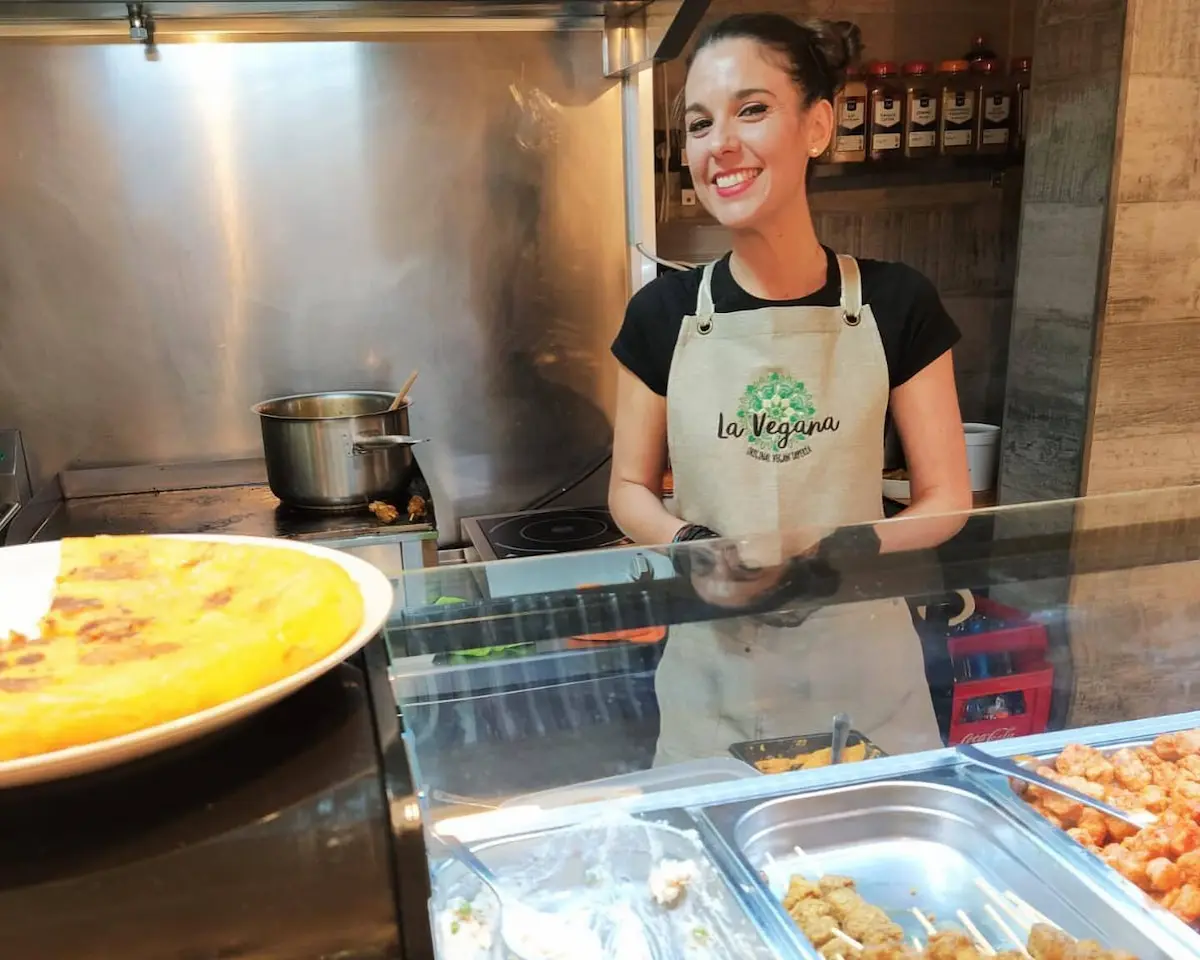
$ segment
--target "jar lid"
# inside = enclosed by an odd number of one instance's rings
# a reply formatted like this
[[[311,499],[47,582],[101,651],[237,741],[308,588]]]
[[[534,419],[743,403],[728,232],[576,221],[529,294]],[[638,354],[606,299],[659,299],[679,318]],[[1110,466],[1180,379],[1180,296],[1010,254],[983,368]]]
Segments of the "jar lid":
[[[967,60],[955,59],[942,61],[939,65],[939,72],[944,73],[954,73],[965,72],[970,68]]]
[[[885,61],[879,61],[872,64],[870,68],[871,75],[877,77],[892,76],[897,73],[897,68],[895,62]]]
[[[1027,72],[1031,70],[1032,62],[1032,58],[1028,56],[1014,57],[1011,62],[1010,69],[1013,72]]]
[[[975,72],[988,75],[1001,72],[999,70],[999,64],[996,60],[988,58],[984,58],[971,63],[971,69]]]
[[[914,76],[924,75],[932,72],[932,66],[929,62],[923,61],[911,61],[904,64],[903,69],[904,74]]]

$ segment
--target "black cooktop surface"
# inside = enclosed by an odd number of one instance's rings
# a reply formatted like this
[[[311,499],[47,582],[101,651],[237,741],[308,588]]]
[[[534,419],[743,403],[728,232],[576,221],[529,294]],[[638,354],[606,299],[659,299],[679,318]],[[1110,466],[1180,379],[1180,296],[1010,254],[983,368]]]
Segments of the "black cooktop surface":
[[[478,518],[480,531],[489,543],[497,559],[545,555],[565,552],[606,548],[630,543],[614,522],[608,510],[602,507],[571,507]]]

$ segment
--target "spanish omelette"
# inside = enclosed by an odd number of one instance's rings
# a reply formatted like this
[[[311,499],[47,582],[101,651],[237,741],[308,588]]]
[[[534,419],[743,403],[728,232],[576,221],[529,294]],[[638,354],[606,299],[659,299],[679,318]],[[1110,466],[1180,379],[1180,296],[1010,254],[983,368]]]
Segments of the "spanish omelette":
[[[341,648],[364,623],[364,599],[359,585],[342,564],[308,550],[230,540],[141,536],[63,539],[50,608],[41,619],[37,636],[0,635],[0,763],[99,742],[157,726],[243,697],[316,664]]]

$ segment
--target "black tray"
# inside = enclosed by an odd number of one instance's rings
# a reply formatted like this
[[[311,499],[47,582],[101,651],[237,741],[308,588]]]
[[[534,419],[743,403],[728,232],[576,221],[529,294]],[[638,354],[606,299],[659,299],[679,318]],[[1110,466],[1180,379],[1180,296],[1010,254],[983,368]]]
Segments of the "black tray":
[[[801,736],[739,742],[730,746],[729,751],[734,757],[756,769],[755,764],[763,759],[794,758],[832,746],[832,731]],[[847,736],[846,748],[866,743],[865,761],[888,755],[857,730],[851,730]]]

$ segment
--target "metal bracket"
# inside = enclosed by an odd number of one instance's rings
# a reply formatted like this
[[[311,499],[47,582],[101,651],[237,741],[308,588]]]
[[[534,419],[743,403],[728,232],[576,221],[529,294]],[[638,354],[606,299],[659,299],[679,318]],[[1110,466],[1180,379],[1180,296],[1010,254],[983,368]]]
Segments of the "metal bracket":
[[[709,6],[711,0],[655,0],[631,13],[623,14],[618,10],[605,16],[603,56],[605,75],[611,77],[625,76],[651,63],[673,60],[681,54]]]
[[[154,46],[154,23],[150,14],[145,8],[144,2],[132,2],[126,4],[130,27],[129,36],[132,41],[142,43],[149,48]]]

